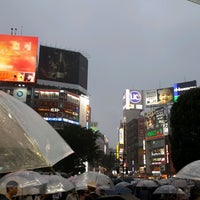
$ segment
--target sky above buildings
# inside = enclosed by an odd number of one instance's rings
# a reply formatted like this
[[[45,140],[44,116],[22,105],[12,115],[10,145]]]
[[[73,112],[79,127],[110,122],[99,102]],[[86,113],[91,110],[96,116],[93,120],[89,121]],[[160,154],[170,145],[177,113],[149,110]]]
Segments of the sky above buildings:
[[[98,127],[101,132],[107,136],[111,147],[115,147],[118,140],[117,132],[122,116],[122,97],[126,89],[139,89],[146,90],[173,86],[174,83],[196,80],[198,87],[200,82],[200,28],[199,24],[200,14],[200,5],[184,0],[114,0],[36,0],[32,1],[22,0],[1,0],[0,34],[11,34],[11,28],[17,28],[17,34],[22,35],[39,36],[39,44],[69,50],[80,52],[88,58],[88,93],[90,97],[92,120],[98,122]]]

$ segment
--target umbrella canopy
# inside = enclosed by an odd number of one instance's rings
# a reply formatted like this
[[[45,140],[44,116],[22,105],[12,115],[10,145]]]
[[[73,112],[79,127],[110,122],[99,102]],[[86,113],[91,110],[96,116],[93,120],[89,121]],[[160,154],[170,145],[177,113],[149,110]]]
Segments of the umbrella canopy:
[[[102,189],[114,189],[114,185],[110,177],[104,174],[96,172],[91,171],[85,172],[84,173],[73,177],[72,179],[71,177],[71,181],[75,186],[77,191],[79,189],[83,189],[87,188],[88,185],[91,185],[95,187],[100,187]]]
[[[169,182],[170,184],[176,186],[174,187],[185,188],[188,186],[187,180],[183,179],[180,179],[172,177],[172,178],[169,179]]]
[[[130,186],[132,184],[124,181],[123,181],[118,183],[114,186],[124,186],[122,187]]]
[[[131,189],[125,186],[123,186],[117,185],[119,186],[115,186],[115,190],[116,194],[132,194],[133,192]]]
[[[163,186],[159,186],[153,193],[154,194],[178,194],[178,188],[172,185],[161,185]]]
[[[0,173],[5,173],[12,172],[20,170],[33,170],[31,169],[50,167],[56,163],[69,155],[73,153],[73,151],[67,143],[63,139],[53,128],[49,123],[44,120],[41,116],[30,107],[12,96],[0,91],[0,128],[1,126],[0,135],[1,138],[0,143]]]
[[[143,179],[139,181],[138,182],[136,185],[136,187],[151,188],[155,188],[159,186],[158,182],[157,182],[153,180],[145,179]]]
[[[47,180],[48,181],[45,188],[44,194],[51,194],[61,192],[66,192],[71,190],[75,188],[75,186],[67,179],[59,175],[43,175]]]
[[[187,179],[193,180],[196,181],[200,181],[200,160],[195,160],[197,161],[194,161],[188,164],[180,170],[178,172],[176,175],[176,178]]]
[[[46,178],[41,175],[40,173],[33,171],[16,171],[18,172],[9,173],[3,176],[0,180],[0,192],[1,194],[5,194],[7,193],[6,189],[7,185],[10,181],[13,181],[17,182],[18,186],[18,191],[17,195],[25,195],[29,194],[29,195],[33,194],[37,194],[41,192],[40,191],[39,188],[43,187],[48,182]]]

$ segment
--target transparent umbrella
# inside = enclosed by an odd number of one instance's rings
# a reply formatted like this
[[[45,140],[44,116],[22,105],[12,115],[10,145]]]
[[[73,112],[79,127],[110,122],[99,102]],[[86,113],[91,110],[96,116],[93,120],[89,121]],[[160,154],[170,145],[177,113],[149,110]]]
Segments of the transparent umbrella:
[[[44,189],[44,194],[51,194],[61,192],[67,192],[75,188],[75,185],[71,183],[68,179],[63,177],[59,175],[43,175],[48,182],[47,182],[45,190]]]
[[[197,161],[194,161],[190,163],[185,166],[180,170],[178,172],[176,175],[176,178],[187,179],[193,180],[196,181],[200,181],[200,160],[195,160]]]
[[[75,176],[71,179],[72,183],[75,185],[76,189],[84,189],[88,187],[86,186],[90,184],[93,185],[95,187],[101,187],[103,189],[114,189],[114,185],[110,177],[104,174],[96,172],[90,171],[89,171],[82,174]]]
[[[44,187],[47,183],[48,182],[47,179],[46,180],[44,176],[39,173],[34,171],[16,171],[16,172],[5,174],[0,180],[0,192],[1,194],[5,194],[7,193],[6,190],[7,185],[10,181],[14,181],[17,182],[18,186],[18,191],[17,195],[26,195],[39,194],[40,192],[40,188]]]
[[[0,91],[0,128],[1,126],[0,135],[1,138],[0,143],[0,174],[4,173],[13,172],[19,170],[33,170],[31,169],[50,167],[69,155],[73,153],[73,151],[67,143],[63,139],[53,128],[49,123],[44,120],[41,116],[30,107],[24,103],[18,100],[12,96]]]

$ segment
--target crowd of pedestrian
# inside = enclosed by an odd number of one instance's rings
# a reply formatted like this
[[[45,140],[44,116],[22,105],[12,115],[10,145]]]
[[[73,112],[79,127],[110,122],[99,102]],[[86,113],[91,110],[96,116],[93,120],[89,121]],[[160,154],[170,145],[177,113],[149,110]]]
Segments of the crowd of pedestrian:
[[[86,188],[78,189],[76,189],[76,187],[69,191],[65,192],[61,192],[50,194],[38,194],[21,196],[17,196],[19,184],[15,181],[9,181],[6,185],[6,194],[0,194],[0,200],[97,200],[109,195],[103,187],[97,187],[97,186],[95,182],[88,182]],[[178,190],[176,191],[182,191],[177,193],[169,192],[165,193],[164,189],[162,193],[155,193],[156,189],[160,187],[160,184],[156,187],[137,187],[137,184],[132,184],[132,182],[128,182],[130,183],[123,186],[129,188],[131,192],[130,192],[133,198],[130,199],[147,200],[200,200],[200,186],[199,182],[195,181],[188,188],[186,184],[185,188],[178,188],[177,186]],[[123,193],[124,192],[120,192],[116,193],[113,194],[117,195],[122,195]],[[138,182],[143,180],[137,180]],[[122,200],[125,197],[121,197]],[[186,189],[190,189],[189,191]]]

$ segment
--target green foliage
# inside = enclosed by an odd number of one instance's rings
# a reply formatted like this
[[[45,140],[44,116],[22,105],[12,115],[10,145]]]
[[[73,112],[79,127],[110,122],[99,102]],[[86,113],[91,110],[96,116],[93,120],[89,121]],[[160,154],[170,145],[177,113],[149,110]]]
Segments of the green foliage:
[[[83,162],[87,161],[91,164],[94,164],[97,159],[98,159],[99,155],[99,147],[96,143],[97,138],[98,140],[98,135],[91,129],[87,129],[87,128],[75,125],[67,125],[69,126],[65,126],[63,130],[58,130],[58,132],[61,136],[69,145],[73,150],[75,154],[68,157],[56,165],[55,168],[59,169],[63,171],[68,171],[69,173],[70,169],[74,174],[74,170],[80,170],[84,171],[84,166]]]
[[[187,164],[195,160],[200,160],[200,88],[194,88],[196,89],[191,89],[184,94],[179,97],[177,102],[173,104],[171,109],[170,124],[172,134],[170,135],[171,151],[172,151],[171,155],[172,161],[174,165],[175,170],[178,171],[182,168]]]

